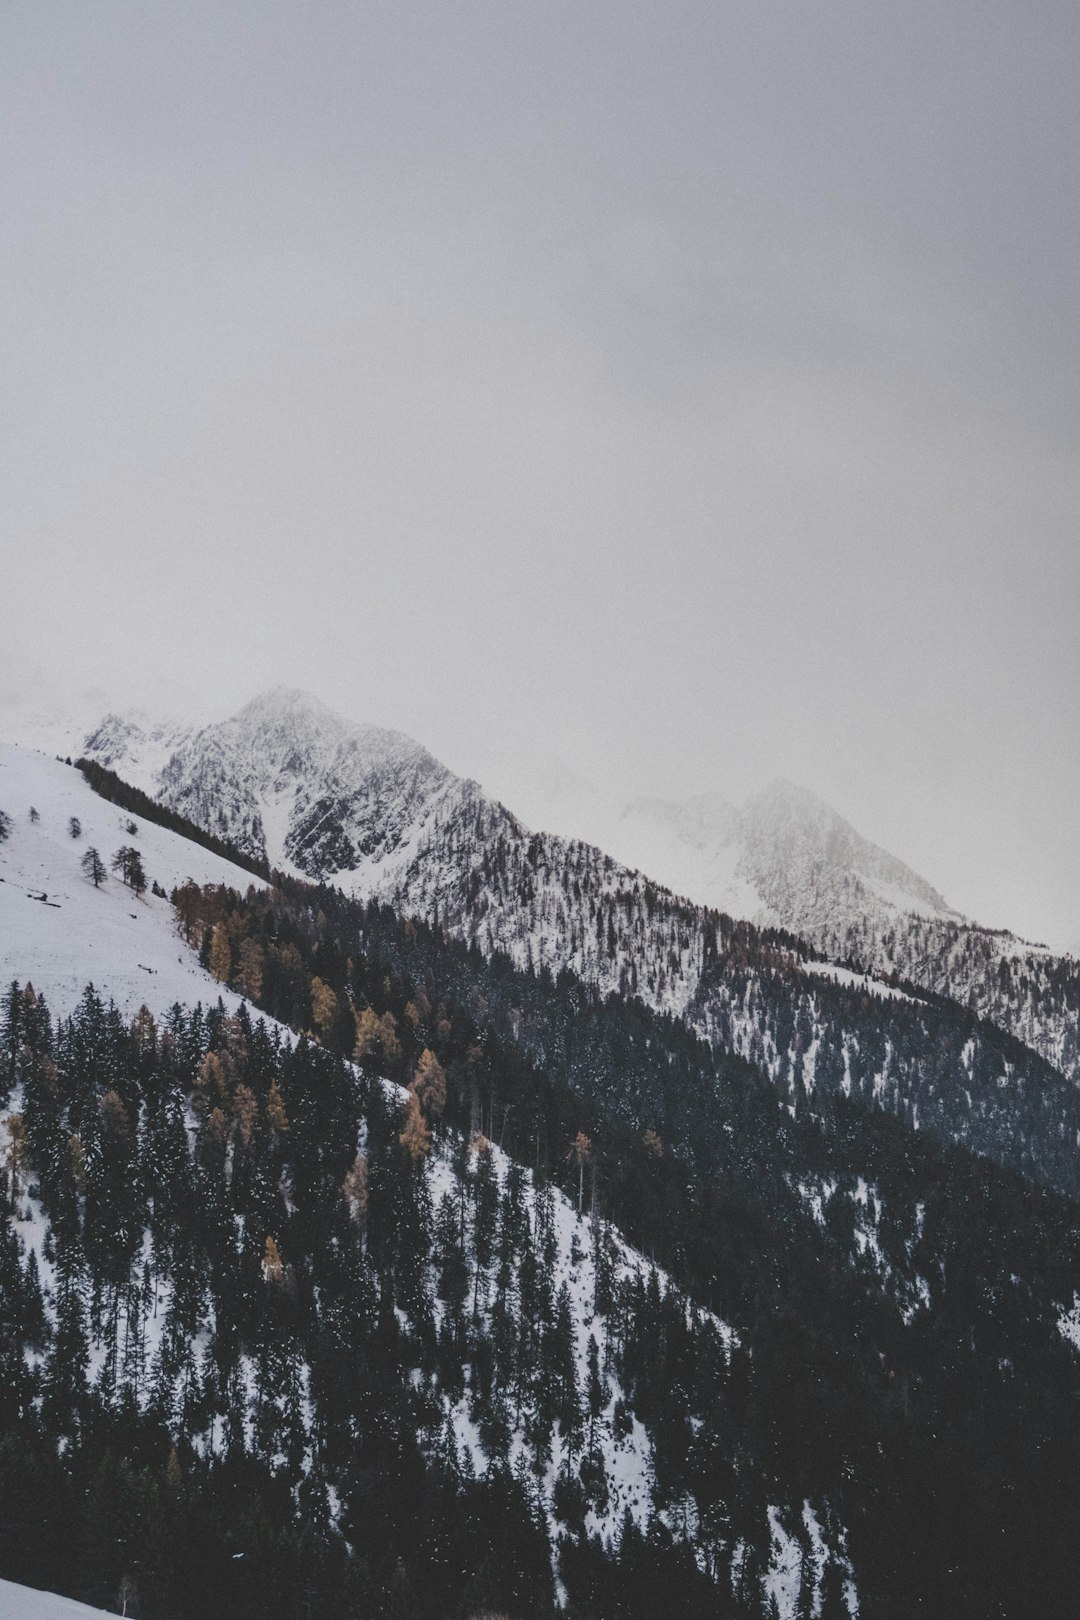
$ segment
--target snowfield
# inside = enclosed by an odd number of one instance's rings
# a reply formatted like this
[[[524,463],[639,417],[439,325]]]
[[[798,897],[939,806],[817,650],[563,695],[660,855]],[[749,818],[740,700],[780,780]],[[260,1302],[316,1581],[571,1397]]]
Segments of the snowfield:
[[[220,997],[230,1009],[238,1007],[241,998],[209,978],[190,949],[178,938],[171,901],[146,892],[139,900],[112,871],[98,890],[83,874],[80,863],[88,847],[96,847],[107,869],[120,846],[133,845],[141,854],[148,884],[156,881],[167,893],[190,877],[200,884],[224,884],[243,892],[259,878],[170,831],[136,817],[137,834],[125,830],[132,816],[93,792],[77,769],[24,748],[0,743],[0,807],[14,823],[8,839],[0,845],[0,983],[30,980],[55,1013],[70,1013],[90,980],[129,1017],[144,1003],[159,1018],[177,1001],[185,1004]],[[73,815],[81,824],[81,836],[73,839],[68,826]],[[30,821],[31,807],[41,819]]]
[[[94,1609],[70,1599],[51,1593],[0,1580],[0,1620],[92,1620],[108,1615],[108,1611]]]

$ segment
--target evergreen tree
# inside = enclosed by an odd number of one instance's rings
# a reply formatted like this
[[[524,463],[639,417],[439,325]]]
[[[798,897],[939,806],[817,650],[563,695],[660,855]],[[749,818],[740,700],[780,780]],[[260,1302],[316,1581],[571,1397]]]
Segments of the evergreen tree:
[[[120,875],[123,881],[137,896],[141,896],[147,886],[147,880],[143,866],[141,854],[134,846],[127,845],[120,848],[114,856],[111,864],[112,870]]]
[[[4,1063],[4,1075],[3,1096],[5,1100],[17,1077],[17,1064],[21,1038],[23,1003],[22,992],[17,980],[12,980],[0,1002],[0,1056]]]

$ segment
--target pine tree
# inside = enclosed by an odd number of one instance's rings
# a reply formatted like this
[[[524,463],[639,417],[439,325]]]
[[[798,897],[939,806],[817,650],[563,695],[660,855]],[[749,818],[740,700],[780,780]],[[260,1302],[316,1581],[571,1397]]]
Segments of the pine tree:
[[[12,1113],[7,1118],[7,1125],[9,1140],[7,1157],[10,1171],[10,1184],[11,1206],[13,1211],[17,1208],[20,1192],[20,1176],[28,1158],[28,1147],[26,1126],[24,1116],[19,1113]]]
[[[566,1157],[573,1160],[577,1165],[579,1176],[578,1197],[577,1206],[579,1215],[582,1211],[584,1171],[585,1165],[590,1159],[592,1155],[592,1144],[590,1139],[584,1132],[579,1131],[571,1144]]]
[[[82,833],[82,827],[80,819],[76,816],[72,815],[69,820],[68,827],[70,837],[74,840],[80,839]]]
[[[16,1079],[24,1005],[21,990],[17,980],[12,980],[0,1004],[0,1050],[5,1060],[5,1080],[3,1091],[6,1095]]]
[[[86,1400],[86,1373],[89,1363],[89,1346],[76,1256],[66,1250],[61,1253],[63,1265],[58,1274],[56,1301],[56,1325],[52,1347],[45,1365],[43,1418],[57,1432],[73,1436],[78,1430]]]
[[[598,1344],[594,1335],[590,1334],[588,1352],[587,1395],[590,1421],[589,1438],[590,1449],[595,1445],[596,1431],[596,1424],[606,1405],[607,1391],[605,1382],[601,1376]]]
[[[98,888],[106,879],[107,875],[105,867],[98,851],[95,847],[89,846],[81,859],[81,868],[85,876]]]
[[[265,1240],[264,1253],[262,1263],[262,1272],[264,1279],[268,1284],[279,1285],[284,1281],[285,1269],[277,1242],[273,1235],[268,1235]]]
[[[265,1117],[267,1125],[280,1136],[290,1131],[290,1126],[281,1092],[276,1077],[271,1083],[265,1107]]]
[[[353,1056],[359,1063],[374,1054],[381,1035],[379,1019],[373,1008],[365,1007],[355,1014],[356,1036]]]
[[[192,880],[188,879],[185,883],[173,891],[171,898],[180,931],[188,944],[193,945],[200,941],[204,932],[208,902],[206,893]]]
[[[120,848],[112,858],[112,869],[122,877],[122,881],[139,897],[147,888],[147,880],[143,866],[141,854],[134,846],[127,845]]]

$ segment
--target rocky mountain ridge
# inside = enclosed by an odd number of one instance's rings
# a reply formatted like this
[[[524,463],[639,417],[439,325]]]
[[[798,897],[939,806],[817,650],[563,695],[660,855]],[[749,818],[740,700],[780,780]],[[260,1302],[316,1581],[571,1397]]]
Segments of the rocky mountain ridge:
[[[814,794],[789,782],[775,782],[739,809],[709,795],[680,805],[641,799],[610,824],[604,853],[590,841],[531,831],[477,784],[455,775],[404,734],[346,721],[301,691],[277,687],[223,722],[179,732],[112,715],[85,738],[85,751],[207,830],[295,875],[336,882],[348,893],[436,919],[487,950],[502,949],[520,966],[568,968],[605,991],[639,994],[651,1005],[682,1015],[696,994],[702,958],[686,930],[672,920],[687,895],[687,916],[705,907],[797,934],[824,955],[870,977],[895,976],[961,1003],[1015,1035],[1072,1078],[1080,1074],[1080,965],[1003,932],[980,928],[952,909],[942,895],[902,861],[869,841]],[[652,889],[669,891],[661,908],[641,898]]]

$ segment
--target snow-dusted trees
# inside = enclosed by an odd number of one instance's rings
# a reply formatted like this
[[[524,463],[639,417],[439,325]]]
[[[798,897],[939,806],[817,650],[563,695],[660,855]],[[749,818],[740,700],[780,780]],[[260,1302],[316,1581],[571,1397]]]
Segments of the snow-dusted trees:
[[[112,870],[120,875],[124,883],[137,895],[141,895],[148,886],[140,852],[131,845],[120,847],[114,856],[111,864]]]
[[[106,879],[106,870],[98,850],[91,845],[85,852],[80,863],[84,875],[98,888]]]
[[[576,1165],[578,1172],[578,1212],[582,1211],[585,1166],[592,1156],[592,1144],[590,1139],[583,1131],[579,1131],[571,1144],[566,1157]]]
[[[9,836],[12,828],[12,821],[10,816],[2,810],[0,810],[0,843],[4,842]]]
[[[263,952],[258,942],[246,937],[240,945],[239,966],[236,977],[236,987],[240,993],[252,1001],[258,1002],[262,994],[263,970],[262,972]]]
[[[414,1162],[425,1157],[431,1150],[432,1142],[431,1131],[423,1115],[415,1092],[410,1092],[407,1106],[404,1126],[400,1134],[400,1141]]]
[[[431,1050],[425,1047],[419,1059],[410,1088],[416,1096],[422,1110],[429,1119],[438,1120],[443,1114],[446,1104],[446,1077],[442,1066]]]
[[[70,837],[74,840],[80,839],[82,833],[82,827],[80,819],[73,814],[69,819],[68,828]]]

